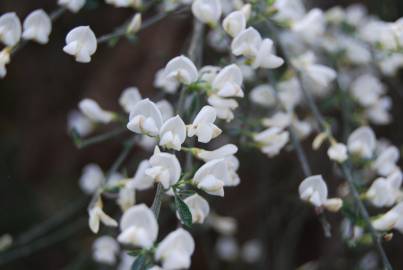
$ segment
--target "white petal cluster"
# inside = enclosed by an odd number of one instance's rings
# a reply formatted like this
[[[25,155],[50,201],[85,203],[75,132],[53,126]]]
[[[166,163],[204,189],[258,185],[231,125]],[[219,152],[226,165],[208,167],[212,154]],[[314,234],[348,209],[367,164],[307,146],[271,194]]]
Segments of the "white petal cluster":
[[[45,44],[48,42],[49,38],[52,28],[52,23],[50,18],[44,10],[40,9],[32,12],[28,15],[24,21],[23,25],[23,29],[22,37],[27,40],[33,40],[41,44]]]
[[[89,26],[80,26],[73,29],[67,34],[66,39],[66,45],[63,49],[64,52],[73,56],[74,56],[76,61],[83,63],[87,63],[91,61],[91,56],[96,52],[97,46],[97,39],[94,33]]]
[[[276,103],[276,96],[273,88],[268,84],[262,84],[253,88],[249,94],[249,99],[254,103],[264,107],[271,107],[275,105]]]
[[[397,165],[396,164],[398,161],[400,157],[400,153],[397,147],[393,146],[389,146],[378,155],[374,163],[373,164],[374,169],[376,170],[378,174],[383,176],[387,176],[398,170],[399,170]]]
[[[94,129],[94,123],[90,119],[80,112],[75,110],[72,110],[68,115],[68,129],[70,130],[74,130],[81,136],[79,137],[84,137],[90,134]]]
[[[211,25],[216,25],[221,16],[222,12],[221,1],[219,0],[195,0],[192,5],[192,12],[195,17],[202,22]]]
[[[82,113],[92,121],[98,123],[102,123],[106,124],[111,122],[115,117],[113,113],[102,109],[97,102],[91,99],[83,99],[79,104],[79,108]]]
[[[162,70],[157,71],[155,75],[154,82],[154,87],[162,89],[165,92],[169,94],[173,94],[176,93],[179,86],[179,82],[177,80],[169,78],[166,77],[164,73],[164,69],[160,69]]]
[[[372,157],[375,149],[376,144],[376,140],[375,135],[372,129],[368,127],[364,126],[357,129],[351,133],[348,139],[347,146],[350,153],[359,156],[359,157],[368,159]]]
[[[125,112],[129,113],[133,110],[135,106],[142,98],[138,88],[136,87],[131,87],[124,89],[122,93],[119,98],[119,103],[121,106],[125,111]]]
[[[210,142],[211,139],[215,138],[221,134],[221,129],[217,127],[214,123],[217,116],[216,109],[210,106],[204,106],[196,116],[192,124],[187,126],[187,133],[189,137],[197,136],[199,142],[206,143]]]
[[[193,178],[193,180],[197,187],[209,194],[224,197],[224,189],[225,183],[229,182],[230,180],[229,170],[228,169],[227,164],[224,159],[213,159],[215,160],[209,161],[200,167],[196,172]]]
[[[321,175],[314,175],[304,179],[299,186],[299,193],[301,200],[306,201],[318,208],[322,208],[323,207],[332,212],[337,212],[342,206],[342,200],[338,198],[328,199],[328,189],[326,184]]]
[[[102,263],[110,265],[114,265],[116,262],[116,258],[118,254],[119,250],[119,245],[113,237],[104,235],[100,237],[95,240],[92,247],[93,257],[96,262]]]
[[[385,178],[381,177],[376,179],[372,184],[368,190],[366,196],[371,202],[371,203],[377,207],[384,207],[391,206],[396,203],[397,200],[402,197],[402,193],[401,193],[400,189],[402,182],[403,177],[401,171],[397,171]]]
[[[165,122],[161,127],[160,132],[160,140],[159,145],[169,149],[173,149],[179,151],[186,138],[186,128],[185,124],[179,115],[175,115],[177,116],[170,118],[167,120]]]
[[[15,46],[19,41],[21,37],[22,29],[20,20],[14,12],[4,13],[0,18],[0,42],[1,42],[5,45],[11,47]]]
[[[164,70],[162,75],[163,81],[176,81],[177,83],[181,83],[187,85],[193,83],[197,80],[198,76],[198,72],[196,67],[190,59],[185,56],[181,55],[181,56],[176,57],[169,61],[166,66]]]
[[[83,171],[79,181],[80,188],[87,194],[92,194],[96,192],[105,182],[105,177],[103,172],[101,168],[96,164],[87,164],[83,169]]]
[[[341,143],[337,143],[331,145],[328,150],[327,153],[330,159],[336,161],[340,163],[342,163],[347,160],[348,156],[347,146]]]
[[[118,241],[123,244],[135,246],[137,247],[148,248],[152,247],[157,238],[158,234],[158,224],[156,219],[152,211],[144,204],[140,204],[130,208],[126,211],[124,213],[120,221],[120,226],[121,232],[118,237]]]
[[[104,212],[101,205],[97,204],[89,210],[89,226],[92,232],[97,233],[98,233],[101,221],[106,226],[114,227],[118,226],[118,223]]]
[[[277,155],[278,155],[282,148],[286,145],[289,140],[289,132],[278,127],[272,127],[254,135],[254,140],[259,146],[262,152],[268,156],[269,157],[273,157]]]
[[[184,199],[185,204],[187,205],[191,213],[192,217],[192,222],[194,223],[198,223],[202,224],[207,217],[210,211],[210,208],[208,202],[202,197],[196,193],[197,194],[195,194]]]
[[[58,0],[58,4],[68,9],[72,12],[76,13],[77,12],[85,5],[86,1],[87,0]]]
[[[162,115],[156,104],[151,101],[147,98],[136,103],[130,112],[129,121],[127,125],[127,128],[135,133],[144,134],[154,137],[159,135],[160,129],[163,123]]]
[[[323,13],[321,9],[314,8],[309,11],[304,17],[294,23],[292,27],[292,30],[306,42],[309,43],[314,43],[317,41],[318,37],[322,36],[325,30],[325,18]]]
[[[381,231],[388,231],[392,229],[395,229],[402,233],[403,233],[403,202],[401,202],[395,206],[390,210],[378,218],[374,220],[373,220],[372,224],[375,229]]]
[[[1,78],[5,77],[7,73],[6,66],[10,61],[10,51],[6,48],[1,51],[0,52],[0,78]]]
[[[113,5],[116,7],[127,7],[140,8],[142,4],[142,0],[105,0],[106,3],[112,5]]]
[[[191,257],[193,253],[195,248],[195,244],[193,239],[189,232],[181,228],[180,228],[167,235],[159,244],[156,250],[155,255],[155,259],[162,262],[163,269],[170,269],[174,270],[185,269],[189,268],[191,264]]]

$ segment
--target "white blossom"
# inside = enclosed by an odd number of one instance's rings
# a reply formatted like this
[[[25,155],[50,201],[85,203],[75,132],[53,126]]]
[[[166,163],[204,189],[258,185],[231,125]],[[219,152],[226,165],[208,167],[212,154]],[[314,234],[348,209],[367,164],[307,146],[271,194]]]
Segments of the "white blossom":
[[[196,172],[193,178],[193,180],[197,187],[203,190],[209,194],[224,197],[224,190],[223,188],[225,184],[229,179],[229,173],[224,159],[217,159],[208,162],[201,166]]]
[[[96,164],[87,164],[83,169],[83,171],[79,181],[80,187],[86,194],[92,194],[100,188],[105,182],[105,177],[103,172],[101,168]]]
[[[220,216],[214,213],[211,213],[208,218],[206,222],[215,230],[220,234],[227,235],[232,235],[236,233],[237,229],[237,220],[231,217],[226,217]]]
[[[258,51],[252,62],[252,67],[255,68],[264,68],[271,69],[280,67],[284,62],[282,58],[275,55],[273,42],[270,38],[265,38],[261,43]]]
[[[40,9],[32,12],[28,15],[24,21],[23,26],[23,30],[22,37],[27,40],[34,40],[41,44],[45,44],[48,42],[49,38],[52,28],[52,23],[50,18],[44,10]]]
[[[226,158],[231,156],[235,154],[238,150],[237,146],[233,144],[227,144],[217,149],[210,151],[201,149],[197,149],[196,154],[197,158],[198,158],[206,162],[216,159]]]
[[[81,112],[74,110],[68,114],[68,127],[69,131],[74,129],[80,136],[80,137],[84,137],[90,134],[94,129],[94,124],[88,117],[84,116]]]
[[[395,206],[390,210],[381,216],[374,220],[372,222],[373,227],[377,230],[382,231],[388,231],[394,228],[398,230],[399,232],[403,233],[403,202],[401,202]]]
[[[350,153],[355,154],[361,157],[362,158],[371,158],[375,149],[376,145],[376,140],[375,135],[372,129],[368,127],[364,126],[357,129],[351,133],[348,139],[347,146]]]
[[[327,153],[330,159],[336,161],[340,163],[342,163],[347,160],[348,156],[347,151],[347,146],[341,143],[337,143],[331,145],[328,150]]]
[[[161,183],[166,190],[172,185],[176,183],[179,179],[181,174],[181,167],[179,162],[176,156],[172,154],[160,152],[156,146],[156,150],[149,161],[151,167],[145,170],[146,175],[152,178],[157,182]]]
[[[252,58],[253,59],[257,55],[260,48],[262,42],[262,38],[258,31],[254,28],[252,27],[248,27],[248,28],[240,32],[233,40],[231,44],[231,50],[234,55],[238,56],[242,55],[248,58]]]
[[[273,15],[274,19],[280,22],[287,22],[291,23],[301,19],[305,14],[305,9],[304,5],[301,0],[276,0],[273,5],[277,12]]]
[[[118,223],[112,218],[106,214],[104,212],[101,206],[97,204],[89,210],[89,226],[92,232],[97,233],[98,233],[100,224],[101,222],[105,225],[107,226],[114,227],[118,226]]]
[[[244,261],[248,263],[256,263],[261,258],[263,250],[262,244],[260,240],[258,239],[254,239],[247,241],[242,247],[241,252],[241,256]]]
[[[92,254],[95,261],[100,263],[104,263],[110,265],[114,265],[116,262],[116,257],[119,251],[119,245],[113,237],[104,235],[98,238],[94,241],[92,248]]]
[[[192,222],[194,223],[198,223],[202,224],[208,215],[210,210],[210,208],[208,202],[202,197],[196,193],[195,194],[184,199],[185,204],[187,205],[191,213],[192,217]]]
[[[273,88],[268,84],[261,84],[253,88],[249,94],[249,98],[252,102],[265,107],[271,107],[275,105],[276,103],[276,95]]]
[[[215,250],[220,259],[227,261],[233,261],[238,257],[239,253],[239,247],[234,237],[230,236],[222,236],[217,240]]]
[[[147,98],[137,102],[130,112],[129,121],[127,125],[128,129],[136,133],[149,135],[153,137],[158,135],[163,122],[162,116],[160,110],[157,108],[156,104],[151,101]]]
[[[168,101],[164,99],[159,101],[156,104],[157,107],[160,111],[162,115],[163,120],[164,122],[168,120],[170,118],[174,116],[174,109],[171,103]]]
[[[102,109],[97,102],[91,99],[83,99],[79,104],[79,108],[82,113],[92,121],[106,124],[111,122],[115,117],[113,113]]]
[[[119,192],[117,200],[117,204],[119,205],[123,212],[127,210],[132,206],[135,204],[135,190],[126,186],[120,189]]]
[[[366,197],[377,207],[381,207],[392,206],[401,196],[400,188],[402,181],[402,173],[399,171],[397,171],[386,178],[381,177],[376,179],[372,184],[366,193]]]
[[[142,98],[138,88],[136,87],[130,87],[125,89],[124,89],[122,93],[119,98],[119,103],[121,106],[125,111],[125,112],[130,113],[135,106]]]
[[[146,174],[146,170],[151,167],[151,166],[148,160],[144,160],[139,163],[137,170],[133,178],[128,182],[127,187],[132,189],[143,190],[150,188],[154,183],[154,179]]]
[[[379,125],[385,125],[390,123],[392,119],[392,117],[390,113],[389,112],[392,106],[392,101],[390,97],[388,96],[384,96],[380,98],[373,105],[368,108],[367,108],[366,112],[365,112],[369,120],[373,123]]]
[[[377,102],[379,98],[384,92],[384,87],[378,78],[370,74],[364,74],[354,80],[351,86],[351,91],[353,96],[362,106],[367,107],[373,105]]]
[[[127,32],[132,34],[136,33],[141,29],[142,23],[142,18],[141,13],[136,13],[133,17],[129,24],[127,28]]]
[[[261,151],[270,157],[272,157],[278,154],[282,148],[286,145],[289,140],[289,132],[277,127],[272,127],[270,128],[265,130],[261,132],[254,135],[254,140],[260,145],[261,149]]]
[[[16,14],[17,13],[11,12],[3,14],[0,18],[0,41],[5,45],[11,47],[15,46],[19,41],[21,37],[21,23],[19,19]]]
[[[116,7],[127,7],[140,8],[142,4],[142,0],[106,0],[105,2],[108,4],[114,5]]]
[[[170,60],[167,64],[164,70],[163,75],[164,80],[174,80],[178,82],[183,84],[188,85],[196,81],[198,77],[198,72],[196,67],[192,61],[188,58],[182,55]]]
[[[324,33],[325,29],[325,19],[322,11],[318,8],[314,8],[309,11],[302,19],[294,23],[291,29],[300,36],[305,42],[309,43],[313,43]]]
[[[58,0],[58,4],[68,9],[72,12],[77,12],[85,5],[86,1],[87,0]]]
[[[304,179],[299,186],[299,193],[301,200],[306,201],[310,203],[314,206],[319,208],[320,207],[325,207],[327,210],[335,212],[341,208],[342,204],[342,200],[338,198],[328,199],[328,191],[327,186],[321,175],[314,175]]]
[[[275,114],[268,118],[264,118],[262,121],[262,124],[266,127],[277,127],[282,129],[286,128],[291,125],[292,120],[292,116],[291,114],[287,112],[283,112],[279,111],[280,112],[276,112]]]
[[[389,146],[389,147],[382,151],[378,157],[376,159],[373,165],[373,167],[377,170],[378,174],[382,175],[383,176],[387,176],[394,172],[394,171],[398,170],[398,168],[396,164],[398,161],[400,157],[400,153],[397,147],[393,146]]]
[[[160,88],[164,91],[169,94],[173,94],[176,93],[179,85],[179,82],[174,78],[167,78],[164,73],[164,69],[159,69],[155,75],[154,82],[154,87],[159,88]]]
[[[122,232],[119,234],[118,239],[119,243],[128,244],[139,247],[146,248],[150,248],[157,239],[158,231],[158,224],[154,214],[145,204],[141,204],[133,206],[126,211],[123,215],[120,221],[120,228]]]
[[[297,78],[293,77],[289,79],[281,81],[277,84],[278,92],[278,97],[281,102],[288,111],[293,110],[295,106],[296,106],[302,101],[301,88],[300,84]]]
[[[97,41],[96,37],[94,33],[89,26],[80,26],[73,29],[67,34],[66,39],[66,45],[63,49],[64,52],[73,56],[74,56],[77,62],[86,63],[91,62],[91,56],[96,52],[97,46]]]
[[[202,22],[207,24],[214,25],[217,23],[220,18],[222,13],[222,9],[220,0],[195,0],[192,5],[192,12],[195,17]]]
[[[7,73],[6,66],[10,61],[10,53],[8,49],[6,48],[1,51],[0,52],[0,78],[1,78],[5,77]]]
[[[222,131],[214,124],[217,115],[216,111],[213,107],[206,105],[200,111],[196,116],[192,124],[187,126],[187,132],[189,137],[198,136],[198,141],[204,143],[208,143],[212,139],[220,135]]]
[[[179,151],[186,138],[186,128],[185,124],[179,115],[176,115],[176,116],[169,119],[163,124],[160,130],[160,140],[159,145],[165,147],[169,149],[173,149]]]
[[[212,83],[212,87],[214,92],[219,96],[224,98],[229,97],[243,97],[244,95],[241,86],[243,81],[243,77],[242,72],[239,67],[235,64],[231,64],[223,68],[217,75],[214,79]]]
[[[240,10],[233,12],[226,16],[222,23],[223,28],[230,36],[235,37],[242,31],[246,28],[247,19],[246,18],[245,13]]]
[[[213,107],[216,109],[217,116],[218,118],[226,120],[227,122],[231,121],[234,117],[233,109],[234,110],[239,106],[238,102],[234,99],[228,99],[222,98],[216,95],[211,95],[208,99],[208,103]]]
[[[155,255],[155,259],[158,261],[162,261],[162,265],[163,269],[186,269],[190,267],[191,261],[191,257],[193,253],[195,248],[195,244],[193,239],[190,233],[183,229],[179,228],[166,236],[159,244],[156,250]]]

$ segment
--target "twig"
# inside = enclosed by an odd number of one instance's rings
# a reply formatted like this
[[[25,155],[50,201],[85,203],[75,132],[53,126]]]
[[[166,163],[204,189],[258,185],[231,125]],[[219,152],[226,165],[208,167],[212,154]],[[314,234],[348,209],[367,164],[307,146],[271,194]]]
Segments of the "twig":
[[[361,216],[364,220],[369,231],[376,248],[381,258],[385,269],[389,270],[393,270],[385,251],[384,250],[379,236],[376,231],[373,227],[367,210],[360,198],[359,194],[354,184],[354,180],[351,173],[351,169],[345,164],[340,165],[344,176],[349,184],[355,204],[357,205]],[[327,125],[315,102],[311,93],[304,88],[301,73],[296,67],[292,64],[290,56],[285,46],[282,45],[281,40],[277,38],[278,36],[277,29],[268,22],[268,26],[273,33],[276,38],[276,40],[282,51],[284,55],[286,61],[297,75],[297,77],[301,86],[301,90],[310,110],[319,126],[320,132],[332,132],[329,130],[327,130]]]
[[[125,128],[120,128],[101,134],[97,135],[93,137],[81,140],[82,139],[78,138],[77,141],[75,141],[76,146],[80,149],[82,149],[89,146],[111,139],[127,131],[127,129]]]

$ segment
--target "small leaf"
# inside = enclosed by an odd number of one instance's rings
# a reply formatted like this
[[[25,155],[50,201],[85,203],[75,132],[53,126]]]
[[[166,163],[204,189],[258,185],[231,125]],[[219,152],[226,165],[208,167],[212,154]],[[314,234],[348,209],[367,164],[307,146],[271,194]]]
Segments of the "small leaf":
[[[131,256],[136,257],[143,256],[139,254],[142,252],[142,249],[134,249],[136,250],[131,250],[127,251],[127,254]]]
[[[80,148],[81,144],[82,144],[82,140],[79,133],[78,132],[74,127],[72,130],[71,128],[70,134],[76,147]]]
[[[131,270],[145,270],[146,266],[146,262],[145,264],[146,259],[144,255],[139,255],[135,260],[133,264],[132,265]]]
[[[191,227],[192,223],[192,215],[188,207],[184,201],[179,197],[177,193],[175,193],[175,205],[180,217],[183,224],[189,227]]]

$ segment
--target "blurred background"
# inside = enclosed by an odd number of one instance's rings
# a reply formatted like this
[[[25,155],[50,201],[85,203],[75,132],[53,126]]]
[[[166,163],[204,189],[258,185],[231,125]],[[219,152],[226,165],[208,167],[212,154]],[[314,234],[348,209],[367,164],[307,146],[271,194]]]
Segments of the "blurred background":
[[[11,234],[21,251],[8,255],[0,269],[104,269],[91,261],[91,247],[94,236],[88,230],[86,208],[88,200],[79,189],[78,182],[82,167],[91,162],[98,163],[105,171],[119,155],[123,141],[131,134],[125,133],[115,139],[80,150],[75,147],[67,131],[67,116],[82,98],[94,98],[104,109],[119,110],[118,97],[123,89],[130,86],[138,86],[143,96],[152,96],[157,93],[153,86],[154,74],[171,58],[185,51],[191,29],[191,17],[168,18],[141,33],[138,41],[131,43],[123,39],[113,48],[101,45],[90,64],[79,64],[62,51],[65,36],[74,26],[89,25],[97,35],[108,33],[128,19],[133,13],[128,9],[119,9],[105,4],[100,0],[89,0],[85,9],[76,14],[64,13],[54,25],[49,44],[42,46],[31,43],[16,54],[8,66],[8,76],[0,82],[0,235]],[[264,156],[255,152],[242,152],[240,173],[242,181],[239,187],[227,190],[225,198],[213,202],[219,214],[236,217],[239,221],[237,237],[240,244],[256,237],[264,243],[264,255],[259,262],[261,269],[295,269],[302,264],[320,259],[319,269],[358,269],[356,262],[371,249],[351,249],[340,240],[340,229],[336,226],[332,227],[333,237],[325,238],[320,224],[313,210],[301,203],[296,196],[297,184],[303,177],[295,155],[292,151],[269,160]],[[204,269],[220,266],[214,269],[254,269],[241,263],[235,266],[216,261],[214,266],[207,266],[206,261],[215,261],[211,245],[217,237],[214,233],[201,231],[195,233],[197,246],[192,269]],[[33,0],[29,1],[1,0],[0,5],[0,14],[14,10],[21,19],[34,9],[42,8],[49,13],[56,9],[56,0]],[[393,111],[395,122],[376,131],[400,147],[403,139],[403,127],[400,118],[402,114],[402,97],[395,93],[390,93],[394,101]],[[373,13],[386,20],[395,20],[403,15],[403,1],[399,0],[361,1]],[[384,245],[395,269],[403,269],[401,254],[403,246],[403,237],[396,232],[393,240]],[[325,154],[316,152],[308,157],[315,173],[322,173],[331,184],[341,180],[332,178],[332,167],[321,159]],[[127,164],[128,172],[133,173],[137,161],[147,155],[139,148],[135,148],[130,154]],[[326,8],[336,5],[348,5],[358,1],[314,0],[311,5]],[[151,203],[154,190],[137,199]],[[338,215],[329,215],[330,224],[339,224]],[[175,227],[175,220],[167,220],[169,230]],[[310,144],[308,139],[304,148],[309,152]],[[46,226],[39,229],[35,225],[44,222]],[[45,236],[37,237],[46,228]],[[256,179],[268,179],[258,183]],[[266,170],[255,170],[263,166]],[[205,239],[212,242],[206,244]]]

